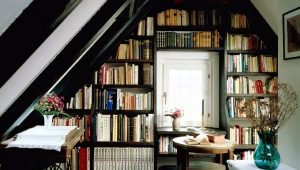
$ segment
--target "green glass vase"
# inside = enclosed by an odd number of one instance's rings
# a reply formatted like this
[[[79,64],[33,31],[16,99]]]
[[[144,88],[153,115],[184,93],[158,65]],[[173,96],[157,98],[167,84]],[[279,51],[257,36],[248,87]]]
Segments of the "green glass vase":
[[[266,169],[270,170],[277,169],[280,163],[280,157],[279,153],[276,148],[274,144],[274,141],[275,133],[271,132],[267,131],[269,132],[258,132],[259,137],[260,139],[259,143],[254,152],[254,154],[253,156],[256,166],[262,169]]]

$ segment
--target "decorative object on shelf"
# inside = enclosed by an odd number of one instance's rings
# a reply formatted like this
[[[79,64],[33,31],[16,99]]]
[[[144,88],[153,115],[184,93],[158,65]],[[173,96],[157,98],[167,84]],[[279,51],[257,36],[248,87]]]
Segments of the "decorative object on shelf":
[[[254,152],[254,159],[255,163],[259,168],[268,169],[275,169],[279,166],[280,162],[280,156],[277,150],[274,145],[274,140],[272,140],[277,133],[279,129],[283,127],[288,120],[294,113],[297,107],[297,96],[293,88],[289,85],[285,83],[279,82],[277,78],[274,78],[272,86],[272,96],[264,100],[260,100],[256,98],[253,98],[245,101],[244,106],[241,107],[241,112],[245,113],[247,118],[251,123],[254,128],[256,128],[260,138],[260,142]],[[254,103],[258,103],[258,108],[254,107]]]
[[[63,96],[59,97],[55,92],[45,94],[43,97],[42,96],[34,107],[34,109],[38,111],[43,115],[44,119],[44,124],[48,129],[52,124],[52,122],[53,116],[60,115],[69,116],[68,114],[64,113],[63,108],[64,110],[64,104],[63,102],[64,98]]]
[[[170,114],[165,114],[165,116],[169,116],[173,118],[172,122],[172,126],[174,131],[179,131],[180,129],[180,119],[184,114],[184,110],[179,108],[176,108],[175,106],[175,108],[171,110]]]

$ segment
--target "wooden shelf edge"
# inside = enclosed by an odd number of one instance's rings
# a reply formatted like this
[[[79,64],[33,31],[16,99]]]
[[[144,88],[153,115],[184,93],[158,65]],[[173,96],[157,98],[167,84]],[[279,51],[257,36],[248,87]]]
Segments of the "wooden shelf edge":
[[[91,144],[95,147],[153,147],[155,146],[154,142],[116,142],[109,141],[105,142],[94,142]]]

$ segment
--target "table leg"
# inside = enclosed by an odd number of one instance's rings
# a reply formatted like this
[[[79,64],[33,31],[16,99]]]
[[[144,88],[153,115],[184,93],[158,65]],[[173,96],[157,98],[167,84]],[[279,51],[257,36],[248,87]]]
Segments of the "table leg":
[[[234,158],[233,154],[234,156],[234,148],[230,148],[229,151],[229,158],[227,159],[233,160]]]
[[[178,147],[177,152],[177,166],[179,170],[189,170],[189,152],[185,149],[179,149]]]
[[[220,163],[218,164],[223,164],[223,156],[225,155],[221,154],[217,154],[216,157],[216,162]]]

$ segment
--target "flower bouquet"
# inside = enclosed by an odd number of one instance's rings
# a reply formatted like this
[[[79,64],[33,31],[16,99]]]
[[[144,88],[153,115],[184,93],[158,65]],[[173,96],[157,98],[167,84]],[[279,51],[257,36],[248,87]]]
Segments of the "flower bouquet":
[[[176,107],[172,109],[171,110],[169,114],[165,114],[165,116],[169,116],[173,118],[173,119],[182,117],[184,114],[184,110],[179,108],[176,108]]]
[[[64,110],[64,102],[63,104],[64,96],[60,97],[54,92],[53,92],[45,94],[43,97],[42,96],[34,107],[34,109],[38,111],[43,115],[44,121],[44,125],[46,128],[50,128],[52,124],[52,122],[53,116],[62,115],[69,117],[69,115],[65,113],[64,114],[63,108]]]
[[[42,96],[34,107],[34,109],[38,111],[43,115],[57,115],[61,114],[62,115],[69,116],[68,114],[64,113],[63,108],[64,110],[64,102],[63,104],[64,96],[60,97],[54,92],[53,92],[45,94],[43,97]]]

